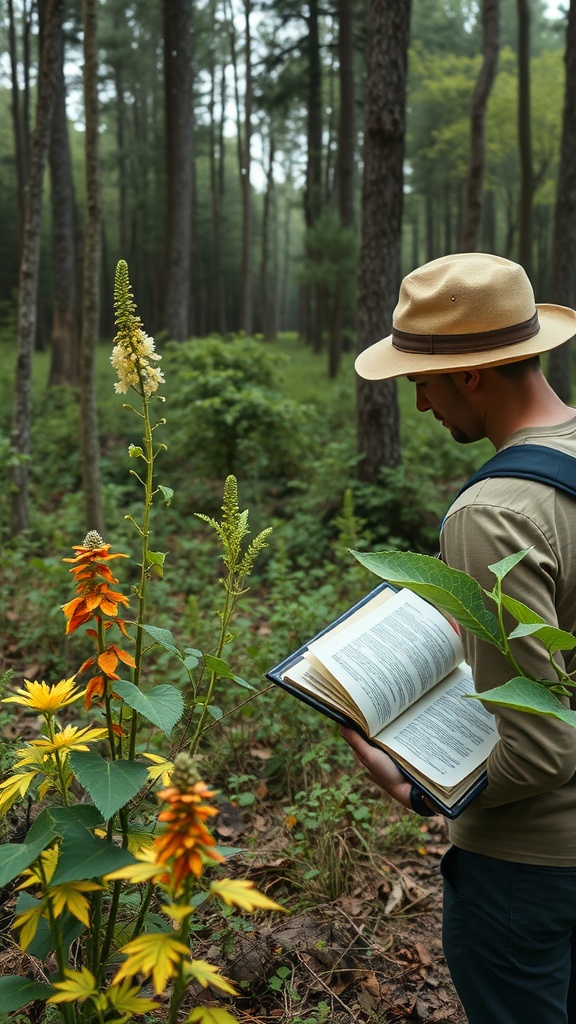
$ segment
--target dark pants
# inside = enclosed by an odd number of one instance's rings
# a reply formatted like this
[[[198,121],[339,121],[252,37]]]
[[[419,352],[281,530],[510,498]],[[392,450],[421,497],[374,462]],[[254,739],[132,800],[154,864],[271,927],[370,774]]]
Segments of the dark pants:
[[[444,895],[443,943],[446,960],[470,1024],[576,1024],[576,868],[541,867],[497,860],[451,847],[443,859]]]

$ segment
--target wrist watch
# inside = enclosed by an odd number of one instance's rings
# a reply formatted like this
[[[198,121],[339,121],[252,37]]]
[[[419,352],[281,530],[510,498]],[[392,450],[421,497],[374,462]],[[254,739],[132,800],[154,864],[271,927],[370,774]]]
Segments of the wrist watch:
[[[410,792],[410,804],[413,811],[420,816],[435,816],[438,812],[430,807],[426,802],[423,794],[419,788],[414,784],[412,784]]]

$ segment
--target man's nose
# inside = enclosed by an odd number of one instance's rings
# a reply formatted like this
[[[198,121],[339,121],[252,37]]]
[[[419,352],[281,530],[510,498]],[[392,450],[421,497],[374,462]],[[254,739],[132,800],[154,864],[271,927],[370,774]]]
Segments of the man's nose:
[[[423,412],[431,409],[432,407],[427,397],[421,390],[417,390],[416,395],[416,407],[419,412]]]

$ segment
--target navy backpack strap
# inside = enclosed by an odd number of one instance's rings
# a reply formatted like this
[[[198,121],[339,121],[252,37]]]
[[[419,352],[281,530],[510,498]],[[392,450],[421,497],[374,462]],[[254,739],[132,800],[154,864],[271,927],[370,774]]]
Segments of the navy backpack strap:
[[[536,481],[552,486],[576,499],[576,458],[546,446],[531,444],[525,444],[508,447],[499,452],[484,464],[464,485],[458,493],[457,498],[469,487],[482,480],[495,477],[517,477]]]

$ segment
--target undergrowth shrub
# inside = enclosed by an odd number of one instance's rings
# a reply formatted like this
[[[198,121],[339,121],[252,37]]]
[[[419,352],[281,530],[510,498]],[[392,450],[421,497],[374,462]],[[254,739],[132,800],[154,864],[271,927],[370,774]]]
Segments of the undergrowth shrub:
[[[257,477],[275,480],[289,479],[297,473],[306,449],[306,431],[314,428],[316,414],[314,409],[283,396],[278,384],[282,368],[282,356],[274,349],[246,337],[234,337],[229,339],[205,338],[166,346],[165,358],[166,371],[173,375],[176,385],[172,402],[170,446],[171,458],[195,475]]]

